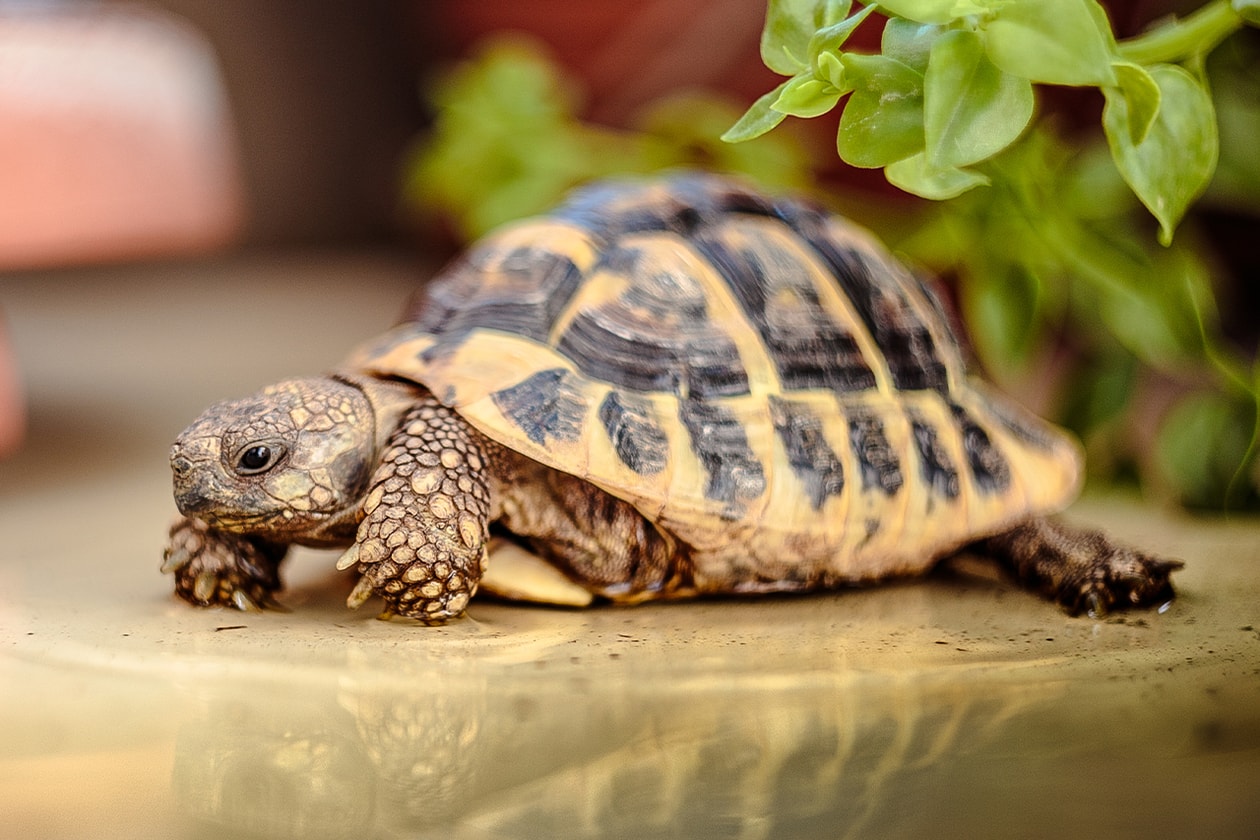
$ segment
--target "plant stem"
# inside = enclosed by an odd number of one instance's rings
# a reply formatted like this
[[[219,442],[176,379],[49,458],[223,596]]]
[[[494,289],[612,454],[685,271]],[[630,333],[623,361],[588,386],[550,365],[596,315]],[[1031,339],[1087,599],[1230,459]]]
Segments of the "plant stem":
[[[1206,54],[1222,40],[1244,25],[1245,21],[1232,7],[1229,0],[1215,0],[1183,19],[1174,19],[1143,34],[1118,42],[1121,57],[1139,64],[1148,65],[1157,63],[1182,61],[1197,54]]]

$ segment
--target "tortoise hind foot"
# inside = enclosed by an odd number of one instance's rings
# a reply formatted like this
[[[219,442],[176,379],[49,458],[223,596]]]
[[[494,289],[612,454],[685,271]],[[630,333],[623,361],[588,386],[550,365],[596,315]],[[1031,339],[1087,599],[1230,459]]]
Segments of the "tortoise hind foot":
[[[1163,606],[1176,596],[1170,580],[1171,573],[1183,567],[1182,561],[1163,558],[1115,542],[1100,531],[1069,526],[1051,519],[1033,518],[1006,532],[977,542],[971,548],[996,560],[1007,569],[1025,586],[1062,605],[1073,615],[1086,614],[1097,619],[1116,609]]]
[[[167,546],[164,552],[162,571],[175,575],[175,594],[193,606],[225,606],[247,611],[269,608],[282,609],[273,594],[281,589],[279,568],[287,547],[244,535],[218,531],[199,520],[181,516],[171,527]]]

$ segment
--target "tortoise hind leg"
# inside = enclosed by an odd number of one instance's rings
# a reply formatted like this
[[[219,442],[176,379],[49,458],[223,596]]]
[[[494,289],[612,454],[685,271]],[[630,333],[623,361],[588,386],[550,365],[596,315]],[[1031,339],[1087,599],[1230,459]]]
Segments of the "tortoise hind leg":
[[[631,504],[618,498],[577,477],[556,471],[519,456],[503,453],[505,479],[502,523],[507,530],[526,541],[538,555],[553,563],[578,586],[615,601],[632,602],[665,597],[687,586],[690,571],[686,548],[650,521]]]
[[[1051,519],[1033,518],[1006,532],[978,541],[970,546],[971,550],[990,557],[1009,570],[1021,584],[1063,605],[1074,615],[1084,613],[1097,618],[1114,609],[1163,605],[1175,597],[1169,574],[1183,567],[1182,561],[1161,558],[1114,542],[1101,531],[1072,527]]]

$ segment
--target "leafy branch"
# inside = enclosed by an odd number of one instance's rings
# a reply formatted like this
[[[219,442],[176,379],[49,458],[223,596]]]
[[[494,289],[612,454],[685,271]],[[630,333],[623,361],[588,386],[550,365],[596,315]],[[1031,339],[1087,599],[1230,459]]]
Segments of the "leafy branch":
[[[1114,162],[1127,184],[1161,224],[1160,241],[1167,246],[1187,207],[1207,188],[1218,159],[1218,138],[1214,108],[1201,71],[1202,57],[1224,38],[1249,22],[1260,22],[1260,0],[1215,0],[1184,21],[1172,21],[1133,39],[1117,42],[1098,0],[882,0],[853,12],[851,0],[770,0],[761,43],[762,60],[771,70],[790,78],[759,99],[722,137],[731,143],[751,139],[772,130],[788,116],[810,118],[829,112],[846,96],[836,141],[839,157],[854,167],[882,168],[890,184],[928,199],[948,199],[993,181],[986,163],[1012,146],[1032,122],[1036,104],[1034,84],[1098,87],[1105,97],[1103,126]],[[850,36],[875,12],[886,17],[878,55],[844,49]]]

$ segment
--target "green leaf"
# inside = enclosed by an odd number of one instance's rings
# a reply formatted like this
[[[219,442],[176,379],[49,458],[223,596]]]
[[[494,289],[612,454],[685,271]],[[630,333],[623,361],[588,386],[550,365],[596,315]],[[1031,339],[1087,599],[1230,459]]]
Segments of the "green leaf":
[[[848,16],[852,5],[852,0],[825,0],[820,4],[816,4],[814,19],[815,29],[821,29],[843,20]]]
[[[1201,330],[1197,318],[1195,300],[1191,297],[1197,284],[1197,264],[1178,250],[1148,249],[1104,226],[1081,219],[1063,219],[1049,231],[1068,272],[1078,280],[1078,288],[1088,294],[1081,302],[1088,308],[1077,317],[1098,318],[1119,343],[1145,363],[1159,369],[1174,370],[1202,354]]]
[[[985,175],[971,170],[952,168],[935,169],[928,165],[926,155],[921,152],[885,166],[885,175],[889,183],[907,192],[932,200],[941,200],[953,198],[975,187],[989,184],[989,180]]]
[[[769,0],[766,17],[760,43],[761,58],[766,66],[780,75],[795,75],[807,69],[808,44],[815,31],[815,0]]]
[[[771,91],[763,95],[725,132],[721,136],[722,140],[729,143],[735,143],[747,141],[762,135],[776,127],[787,115],[783,112],[775,110],[771,107],[791,82],[790,80],[781,84]]]
[[[1114,85],[1115,77],[1111,66],[1116,57],[1114,37],[1096,0],[1011,0],[1006,4],[997,7],[993,17],[982,25],[986,47],[992,62],[1008,73],[1041,83],[1068,85]]]
[[[971,335],[987,366],[1009,371],[1028,361],[1038,339],[1039,280],[1029,265],[1017,261],[1001,265],[983,264],[980,271],[967,273],[960,288],[962,309]]]
[[[841,57],[848,81],[855,89],[843,111],[837,137],[837,151],[843,160],[853,166],[865,168],[882,167],[915,154],[923,148],[923,76],[899,61],[884,56],[847,53]]]
[[[1069,427],[1086,434],[1122,416],[1135,390],[1140,367],[1135,356],[1112,344],[1096,356],[1083,359],[1071,371],[1071,387],[1064,396],[1063,418]]]
[[[853,16],[819,29],[810,39],[808,47],[808,54],[812,57],[826,51],[835,51],[839,49],[856,29],[875,9],[875,5],[869,5]]]
[[[1184,69],[1171,65],[1157,65],[1149,71],[1160,92],[1160,108],[1143,141],[1132,143],[1132,117],[1127,97],[1114,88],[1106,88],[1103,124],[1113,158],[1126,182],[1160,223],[1160,242],[1166,246],[1170,243],[1176,226],[1190,204],[1206,187],[1215,169],[1218,155],[1217,127],[1211,98],[1200,82]]]
[[[947,23],[969,12],[956,7],[964,5],[957,0],[879,0],[878,5],[890,15],[921,23],[936,24]]]
[[[1156,448],[1157,462],[1165,480],[1172,486],[1182,503],[1192,507],[1218,509],[1225,508],[1230,488],[1248,453],[1254,421],[1254,406],[1238,403],[1219,394],[1206,392],[1187,396],[1168,413],[1160,428]]]
[[[1118,171],[1105,142],[1090,142],[1083,147],[1076,144],[1070,168],[1059,176],[1061,202],[1059,206],[1065,213],[1087,224],[1092,222],[1113,223],[1119,220],[1127,220],[1138,207],[1137,199]]]
[[[1175,313],[1170,312],[1166,301],[1160,298],[1159,290],[1135,285],[1128,288],[1115,288],[1100,297],[1099,310],[1110,331],[1127,347],[1144,359],[1156,364],[1168,364],[1174,360],[1185,357],[1185,341]]]
[[[1254,79],[1256,50],[1252,49],[1250,61],[1244,50],[1231,51],[1223,50],[1219,60],[1214,61],[1212,92],[1219,133],[1220,159],[1210,186],[1213,204],[1238,208],[1254,217],[1260,217],[1260,156],[1254,153],[1255,138],[1260,137],[1260,96],[1256,95]]]
[[[955,30],[942,35],[933,45],[924,81],[924,126],[928,164],[937,170],[965,166],[988,158],[1011,144],[1023,131],[1031,119],[1035,107],[1031,81],[999,70],[986,56],[981,37],[973,31]]]
[[[884,55],[900,61],[920,73],[924,73],[927,67],[931,48],[934,43],[946,30],[941,25],[925,24],[900,18],[891,18],[886,23],[881,38],[881,50]]]
[[[851,89],[847,83],[844,67],[838,55],[832,52],[823,52],[817,57],[815,69],[815,76],[826,80],[842,95]]]
[[[1112,67],[1117,79],[1117,86],[1124,99],[1126,107],[1121,115],[1127,123],[1130,143],[1135,146],[1141,144],[1145,139],[1159,112],[1161,97],[1160,89],[1146,69],[1130,62],[1115,62]]]
[[[1234,11],[1247,22],[1254,25],[1260,25],[1260,0],[1232,0],[1231,6]]]
[[[839,100],[840,92],[828,82],[803,74],[794,78],[783,88],[778,97],[770,106],[775,111],[804,118],[811,118],[825,113],[833,108]]]

